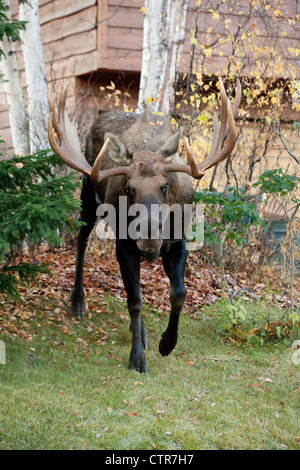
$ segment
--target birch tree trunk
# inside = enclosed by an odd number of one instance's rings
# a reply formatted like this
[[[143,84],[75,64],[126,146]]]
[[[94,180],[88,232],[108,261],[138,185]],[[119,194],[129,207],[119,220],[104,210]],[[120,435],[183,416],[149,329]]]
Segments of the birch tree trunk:
[[[21,32],[22,48],[24,60],[27,92],[29,124],[30,148],[31,153],[34,153],[38,148],[43,149],[49,148],[47,132],[48,109],[47,96],[47,89],[45,68],[40,33],[39,13],[38,6],[38,0],[19,0],[19,19],[28,22],[25,30]]]
[[[1,59],[1,71],[4,76],[4,89],[6,94],[9,112],[9,117],[14,153],[21,155],[29,155],[28,127],[28,123],[26,115],[25,106],[16,53],[14,43],[9,41],[5,35],[1,44],[1,45],[6,57]],[[8,8],[7,13],[11,18],[10,2],[7,0],[5,2]]]
[[[173,86],[175,78],[176,66],[180,59],[181,47],[184,41],[185,35],[186,13],[187,12],[188,0],[145,0],[144,24],[143,47],[143,54],[138,107],[141,112],[146,106],[153,111],[157,111],[168,114],[174,101],[174,91]]]

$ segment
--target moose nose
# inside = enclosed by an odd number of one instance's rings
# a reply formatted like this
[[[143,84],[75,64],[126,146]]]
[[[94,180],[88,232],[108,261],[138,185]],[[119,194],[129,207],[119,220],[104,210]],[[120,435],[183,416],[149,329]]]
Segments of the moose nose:
[[[150,239],[142,239],[140,238],[136,241],[138,249],[144,252],[150,253],[154,253],[159,251],[162,245],[162,239],[148,240]]]

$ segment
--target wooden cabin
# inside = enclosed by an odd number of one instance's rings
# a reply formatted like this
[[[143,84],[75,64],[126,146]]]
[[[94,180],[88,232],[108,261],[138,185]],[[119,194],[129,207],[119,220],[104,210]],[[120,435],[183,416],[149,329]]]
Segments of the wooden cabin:
[[[39,0],[39,10],[43,48],[48,86],[59,89],[65,81],[70,80],[73,85],[72,90],[81,137],[83,142],[91,121],[97,114],[98,109],[113,104],[105,102],[103,87],[110,86],[111,82],[124,92],[119,106],[135,107],[138,95],[143,43],[143,0]],[[229,31],[235,34],[238,22],[244,25],[244,30],[257,35],[257,48],[262,50],[266,45],[277,39],[274,55],[282,55],[283,69],[276,71],[266,63],[266,72],[281,78],[285,71],[292,68],[296,78],[300,80],[300,55],[294,51],[300,48],[299,22],[294,23],[292,18],[300,18],[300,7],[297,0],[289,0],[285,2],[284,13],[266,4],[266,16],[244,14],[249,10],[250,0],[241,0],[237,2],[227,1],[222,4],[223,21],[219,21],[211,5],[218,2],[202,0],[201,7],[197,7],[197,0],[190,0],[186,24],[186,37],[180,62],[179,69],[181,76],[190,72],[191,55],[193,56],[194,66],[202,66],[204,62],[208,72],[216,76],[228,67],[228,61],[232,51],[232,45],[224,43],[225,34]],[[12,146],[6,97],[0,84],[0,134],[5,141],[0,150],[7,159],[12,153]],[[281,166],[286,167],[290,162],[290,158],[278,142],[278,148],[281,153]],[[23,83],[25,88],[24,66],[20,46],[18,46],[18,58]],[[11,0],[13,17],[18,18],[18,0]],[[286,116],[289,121],[300,120],[300,113],[290,112]],[[242,73],[247,76],[251,67],[251,62],[245,63]],[[278,151],[270,155],[270,162],[278,163]],[[300,146],[296,142],[292,147],[300,154]],[[217,44],[222,44],[222,50],[213,46]],[[241,54],[240,61],[245,60]],[[289,24],[286,18],[291,19]]]

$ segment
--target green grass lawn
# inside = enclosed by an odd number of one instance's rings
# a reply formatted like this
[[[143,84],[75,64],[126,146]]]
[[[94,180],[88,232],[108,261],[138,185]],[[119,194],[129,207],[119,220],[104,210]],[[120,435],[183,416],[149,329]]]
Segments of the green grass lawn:
[[[149,373],[141,375],[127,368],[130,348],[130,335],[125,303],[107,299],[108,307],[99,312],[93,311],[79,324],[69,319],[59,323],[45,314],[39,321],[35,318],[31,326],[35,331],[31,342],[2,336],[6,346],[6,365],[0,365],[0,449],[167,449],[295,449],[300,447],[299,408],[299,367],[292,362],[292,350],[289,343],[255,345],[226,341],[224,335],[216,328],[211,307],[205,309],[202,316],[193,319],[186,313],[182,315],[178,345],[169,357],[160,357],[158,350],[158,340],[167,323],[167,314],[144,307],[144,315],[150,347],[146,354]],[[28,364],[28,354],[32,354],[33,364]]]

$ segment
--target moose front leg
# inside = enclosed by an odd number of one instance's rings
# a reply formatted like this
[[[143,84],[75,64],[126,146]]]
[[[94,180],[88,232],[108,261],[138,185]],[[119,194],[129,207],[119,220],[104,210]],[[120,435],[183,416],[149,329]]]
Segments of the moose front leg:
[[[171,309],[168,326],[162,335],[159,345],[159,351],[162,356],[168,356],[175,347],[177,342],[178,332],[179,317],[185,301],[186,293],[184,285],[184,269],[187,256],[186,243],[183,239],[171,245],[172,246],[169,251],[162,255],[163,266],[166,273],[170,280],[171,287],[170,296]]]
[[[97,217],[96,216],[97,205],[94,192],[88,177],[86,175],[83,180],[82,193],[81,191],[82,207],[80,218],[79,219],[87,224],[80,227],[76,238],[76,266],[74,286],[71,297],[71,312],[74,317],[82,317],[84,314],[84,298],[83,275],[83,270],[85,253],[89,236],[94,226]]]
[[[140,256],[132,242],[125,240],[117,240],[116,245],[116,252],[124,285],[127,295],[127,303],[130,316],[131,319],[130,328],[132,335],[132,344],[129,362],[129,368],[137,371],[141,373],[147,372],[145,357],[143,349],[147,347],[147,343],[142,316],[142,300],[140,292]]]

